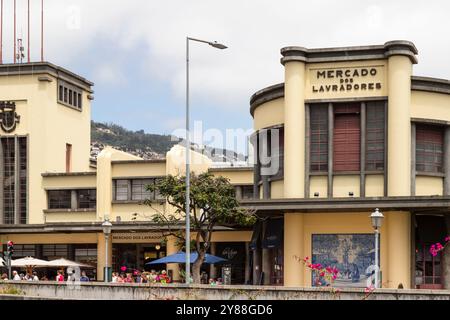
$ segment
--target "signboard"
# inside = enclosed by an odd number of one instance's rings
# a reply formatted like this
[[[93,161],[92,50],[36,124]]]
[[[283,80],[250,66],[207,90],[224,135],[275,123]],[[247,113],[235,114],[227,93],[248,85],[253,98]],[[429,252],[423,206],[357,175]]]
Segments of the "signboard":
[[[348,67],[318,68],[310,68],[309,71],[308,98],[312,99],[333,98],[341,98],[355,96],[382,96],[386,94],[385,81],[385,68],[381,65],[374,65],[372,66]]]
[[[115,243],[160,243],[163,237],[161,232],[139,232],[133,233],[129,232],[131,233],[113,233],[112,236],[112,242]]]

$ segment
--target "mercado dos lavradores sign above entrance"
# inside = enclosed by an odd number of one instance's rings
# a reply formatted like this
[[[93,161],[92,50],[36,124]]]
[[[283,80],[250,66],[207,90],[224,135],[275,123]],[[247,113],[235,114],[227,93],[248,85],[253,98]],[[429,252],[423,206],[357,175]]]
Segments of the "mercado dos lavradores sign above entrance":
[[[381,96],[386,94],[385,89],[385,73],[384,66],[380,65],[372,66],[348,67],[324,68],[313,68],[309,69],[309,92],[310,98],[331,97],[368,96]]]

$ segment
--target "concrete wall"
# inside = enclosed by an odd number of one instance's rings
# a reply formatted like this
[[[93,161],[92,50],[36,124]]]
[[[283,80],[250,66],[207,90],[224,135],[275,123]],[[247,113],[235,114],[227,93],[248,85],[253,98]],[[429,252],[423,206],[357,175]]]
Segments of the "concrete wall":
[[[70,286],[65,284],[49,283],[35,283],[21,282],[17,283],[11,282],[16,287],[21,290],[28,296],[43,298],[55,298],[81,300],[221,300],[225,301],[234,300],[362,300],[366,298],[370,300],[450,300],[450,291],[412,290],[393,290],[381,289],[369,296],[365,294],[363,289],[346,289],[337,294],[333,294],[329,290],[321,288],[312,289],[308,288],[263,287],[243,286],[215,286],[195,285],[188,287],[182,284],[178,285],[139,285],[111,284],[107,285],[98,283],[81,284],[80,286]],[[6,284],[2,283],[0,288]],[[18,299],[16,295],[13,299]]]

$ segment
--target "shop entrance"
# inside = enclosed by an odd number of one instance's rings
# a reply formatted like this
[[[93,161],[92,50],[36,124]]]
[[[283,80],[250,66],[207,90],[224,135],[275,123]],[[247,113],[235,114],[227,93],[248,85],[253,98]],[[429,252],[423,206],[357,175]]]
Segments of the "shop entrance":
[[[415,215],[415,286],[419,289],[443,289],[443,265],[442,252],[435,257],[434,258],[430,252],[430,246],[438,242],[442,242],[447,233],[446,226],[446,222],[444,216],[438,215]]]
[[[123,267],[126,267],[126,272],[132,272],[136,270],[141,271],[152,271],[150,270],[160,271],[165,269],[165,265],[158,265],[146,266],[146,263],[162,258],[166,256],[166,247],[159,244],[152,243],[154,244],[113,244],[113,272],[121,272]]]

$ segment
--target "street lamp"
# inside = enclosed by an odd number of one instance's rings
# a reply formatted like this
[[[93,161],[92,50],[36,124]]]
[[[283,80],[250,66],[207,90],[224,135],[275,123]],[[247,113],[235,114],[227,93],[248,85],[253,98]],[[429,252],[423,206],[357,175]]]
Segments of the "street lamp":
[[[216,42],[207,41],[188,37],[186,39],[186,202],[185,206],[186,216],[186,270],[186,284],[190,284],[190,135],[190,128],[189,105],[189,64],[190,60],[189,51],[189,41],[193,41],[198,42],[205,43],[215,48],[223,50],[228,47],[224,45]]]
[[[379,241],[380,233],[379,229],[381,228],[384,217],[384,215],[380,212],[378,208],[371,214],[372,227],[373,226],[375,233],[375,263],[376,267],[375,272],[375,288],[379,288],[380,287],[379,282],[380,269],[379,256]]]
[[[109,282],[109,278],[108,255],[108,249],[109,237],[111,233],[112,225],[109,219],[105,218],[104,222],[102,224],[103,232],[105,236],[105,264],[104,277],[104,281],[105,283]]]

